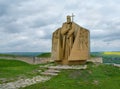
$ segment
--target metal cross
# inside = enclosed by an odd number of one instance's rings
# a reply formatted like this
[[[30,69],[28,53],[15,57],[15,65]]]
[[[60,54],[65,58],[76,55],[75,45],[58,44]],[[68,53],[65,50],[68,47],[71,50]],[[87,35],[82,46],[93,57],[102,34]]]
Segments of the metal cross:
[[[75,15],[73,13],[72,12],[72,17],[71,15],[72,19],[72,23]]]

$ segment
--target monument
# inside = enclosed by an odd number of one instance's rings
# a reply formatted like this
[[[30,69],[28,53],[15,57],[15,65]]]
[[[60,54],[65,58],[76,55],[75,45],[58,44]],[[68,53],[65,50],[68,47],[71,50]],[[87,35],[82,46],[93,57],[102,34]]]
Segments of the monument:
[[[88,58],[89,60],[90,52],[90,34],[89,30],[86,29],[80,26],[74,22],[73,21],[73,15],[71,16],[68,15],[67,18],[67,22],[63,23],[62,27],[58,28],[54,33],[53,31],[52,40],[52,59],[54,60],[58,63],[63,64],[81,64],[85,63]],[[72,20],[71,22],[71,18],[72,16]]]

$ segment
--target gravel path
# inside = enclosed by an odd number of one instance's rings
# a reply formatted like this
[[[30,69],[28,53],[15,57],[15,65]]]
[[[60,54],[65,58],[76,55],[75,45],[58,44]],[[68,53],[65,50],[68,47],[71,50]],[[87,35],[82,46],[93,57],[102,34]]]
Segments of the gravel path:
[[[0,89],[17,89],[21,87],[25,87],[36,83],[43,82],[47,81],[48,80],[52,78],[49,76],[36,76],[31,79],[29,78],[25,79],[21,79],[14,82],[4,83],[5,84],[0,84]]]

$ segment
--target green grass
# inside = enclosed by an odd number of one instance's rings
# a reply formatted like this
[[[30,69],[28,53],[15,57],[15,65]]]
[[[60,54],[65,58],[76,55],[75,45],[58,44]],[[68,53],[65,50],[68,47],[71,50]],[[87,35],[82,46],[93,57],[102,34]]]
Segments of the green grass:
[[[98,56],[91,54],[90,53],[90,58],[94,58]]]
[[[46,82],[42,83],[35,84],[24,88],[20,88],[23,89],[119,89],[120,87],[120,68],[115,67],[111,65],[99,65],[89,64],[88,69],[84,70],[62,70],[62,71],[59,75],[54,77],[50,80]]]
[[[49,52],[47,53],[43,53],[37,56],[38,57],[47,58],[51,57],[51,53]]]
[[[35,75],[35,73],[33,73],[33,69],[34,70],[38,68],[38,65],[34,65],[28,64],[24,62],[16,60],[10,60],[4,59],[0,59],[0,78],[5,78],[9,80],[9,78],[18,78],[16,77],[23,75],[21,76],[25,76],[28,77],[29,75],[29,77]]]

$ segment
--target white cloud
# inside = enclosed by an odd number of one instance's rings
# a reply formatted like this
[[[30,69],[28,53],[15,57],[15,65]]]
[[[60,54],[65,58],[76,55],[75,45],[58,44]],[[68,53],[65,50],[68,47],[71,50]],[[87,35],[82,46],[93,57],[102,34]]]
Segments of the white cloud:
[[[80,25],[90,30],[91,34],[91,51],[113,50],[120,50],[119,46],[120,44],[120,16],[120,4],[119,6],[120,1],[118,0],[106,0],[102,1],[98,0],[61,0],[57,1],[53,0],[0,0],[0,36],[1,34],[0,41],[0,50],[1,52],[6,51],[50,51],[51,47],[51,40],[52,32],[62,25],[63,22],[66,21],[66,15],[74,13],[75,14],[74,21]]]

